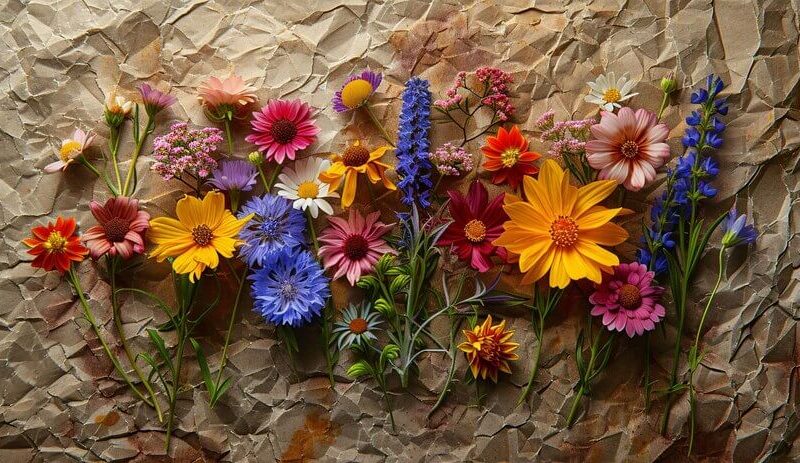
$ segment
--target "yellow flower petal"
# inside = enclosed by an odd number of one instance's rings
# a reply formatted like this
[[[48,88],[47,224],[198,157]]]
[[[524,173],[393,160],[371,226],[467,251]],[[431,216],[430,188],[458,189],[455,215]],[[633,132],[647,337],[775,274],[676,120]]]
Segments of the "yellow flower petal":
[[[204,225],[204,219],[203,202],[197,198],[186,194],[182,199],[177,202],[176,209],[176,217],[189,231],[200,225]]]
[[[600,180],[588,184],[578,189],[578,200],[575,205],[573,212],[573,216],[579,216],[588,210],[608,197],[616,188],[618,184],[615,180]]]
[[[607,223],[618,214],[620,208],[610,209],[599,208],[597,209],[591,209],[575,220],[578,226],[579,230],[588,230],[597,228]]]
[[[344,189],[342,195],[342,199],[341,204],[343,208],[349,207],[353,202],[355,197],[357,184],[357,174],[354,170],[350,170],[347,174],[344,183]]]

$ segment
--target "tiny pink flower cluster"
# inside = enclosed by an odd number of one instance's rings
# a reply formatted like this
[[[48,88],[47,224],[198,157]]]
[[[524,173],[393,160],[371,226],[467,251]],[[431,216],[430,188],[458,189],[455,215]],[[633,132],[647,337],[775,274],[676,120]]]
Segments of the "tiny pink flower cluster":
[[[592,119],[561,121],[554,121],[554,111],[547,111],[538,118],[535,123],[538,128],[542,131],[541,140],[553,142],[548,151],[548,155],[560,159],[566,154],[578,154],[583,155],[585,152],[586,142],[590,135],[590,127],[597,122]]]
[[[164,179],[180,178],[183,173],[188,173],[198,178],[207,178],[217,166],[217,161],[211,156],[217,151],[217,146],[223,139],[221,130],[211,127],[196,129],[189,128],[188,124],[184,122],[177,122],[170,127],[170,131],[166,134],[155,138],[153,146],[153,156],[156,161],[151,168]]]
[[[445,143],[434,152],[430,153],[429,158],[442,176],[459,176],[467,173],[473,170],[474,166],[473,157],[462,148],[456,146],[451,143]]]
[[[461,88],[465,88],[466,84],[466,72],[462,71],[457,74],[452,86],[445,91],[447,98],[443,99],[434,100],[434,106],[444,109],[448,109],[458,105],[463,100],[463,96],[457,92]]]
[[[487,86],[489,90],[487,96],[482,99],[482,103],[495,109],[498,117],[501,121],[507,121],[514,112],[514,108],[509,99],[509,93],[508,84],[513,81],[511,75],[500,69],[491,67],[483,67],[476,70],[476,76],[480,82]]]

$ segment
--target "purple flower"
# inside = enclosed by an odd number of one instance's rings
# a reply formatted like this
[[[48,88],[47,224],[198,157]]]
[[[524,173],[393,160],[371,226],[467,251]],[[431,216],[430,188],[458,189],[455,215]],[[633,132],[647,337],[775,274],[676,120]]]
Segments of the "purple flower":
[[[738,216],[735,208],[732,208],[723,224],[723,232],[722,245],[726,248],[731,248],[740,245],[754,243],[758,234],[756,229],[751,225],[746,225],[747,216],[743,214]]]
[[[148,84],[141,84],[138,88],[142,98],[148,116],[152,117],[159,112],[175,103],[178,100],[174,96],[164,93],[152,87]]]
[[[208,183],[219,190],[226,191],[236,190],[237,191],[250,191],[256,183],[256,179],[258,172],[252,164],[243,160],[226,160],[221,162],[219,167],[213,171],[212,176]]]
[[[370,97],[378,88],[382,80],[382,74],[366,69],[359,75],[350,75],[340,90],[336,92],[332,100],[333,107],[335,111],[341,113],[356,109],[367,103]]]

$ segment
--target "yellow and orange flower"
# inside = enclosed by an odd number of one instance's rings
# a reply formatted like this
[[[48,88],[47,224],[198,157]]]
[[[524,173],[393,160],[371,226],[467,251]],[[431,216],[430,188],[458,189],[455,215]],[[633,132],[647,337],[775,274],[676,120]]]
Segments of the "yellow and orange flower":
[[[614,246],[626,241],[629,233],[609,220],[628,211],[622,208],[609,209],[598,205],[615,190],[617,183],[613,180],[596,181],[579,188],[569,184],[569,177],[554,160],[547,160],[542,166],[538,179],[526,176],[523,182],[525,201],[514,197],[508,197],[504,208],[510,219],[504,225],[504,233],[492,244],[505,247],[510,253],[519,255],[519,268],[525,275],[522,283],[527,284],[537,281],[549,273],[549,283],[551,287],[565,288],[571,280],[586,278],[598,284],[602,281],[602,272],[611,273],[611,267],[620,264],[617,256],[601,246]]]
[[[480,149],[487,160],[483,163],[483,168],[492,173],[492,184],[500,184],[507,183],[516,191],[524,175],[535,175],[539,169],[532,163],[541,157],[537,152],[528,151],[529,142],[522,135],[518,126],[513,126],[510,131],[500,126],[496,136],[490,136],[486,138],[487,144]]]
[[[386,175],[386,170],[392,166],[378,160],[391,148],[383,145],[371,152],[358,141],[354,141],[342,154],[333,154],[332,159],[332,166],[320,174],[319,179],[324,182],[330,184],[330,190],[335,191],[344,180],[344,186],[341,204],[343,208],[349,207],[353,202],[356,193],[358,173],[366,173],[370,182],[375,184],[382,180],[384,187],[392,191],[397,188]]]
[[[69,271],[73,262],[77,263],[83,261],[89,250],[82,245],[76,232],[77,226],[74,218],[65,218],[58,216],[55,223],[50,222],[45,226],[36,226],[31,229],[31,237],[24,239],[22,243],[29,247],[28,253],[36,258],[30,263],[33,268],[41,268],[47,271],[57,270],[63,274]]]
[[[492,318],[490,314],[481,325],[476,325],[472,330],[463,330],[466,341],[459,344],[458,348],[465,353],[470,365],[471,371],[475,379],[485,379],[489,378],[496,383],[498,378],[498,372],[511,373],[510,361],[518,360],[518,355],[512,352],[519,347],[518,343],[510,342],[514,332],[505,328],[506,322],[504,321],[496,325],[492,325]]]
[[[157,245],[150,255],[160,262],[169,257],[174,257],[173,268],[178,274],[189,274],[190,281],[195,282],[206,268],[215,269],[219,263],[219,254],[226,258],[231,258],[236,247],[243,243],[237,237],[238,233],[251,218],[252,214],[237,219],[229,210],[225,209],[225,196],[221,193],[213,191],[206,194],[203,200],[187,195],[177,202],[176,209],[177,220],[169,217],[160,217],[150,221],[149,239]]]

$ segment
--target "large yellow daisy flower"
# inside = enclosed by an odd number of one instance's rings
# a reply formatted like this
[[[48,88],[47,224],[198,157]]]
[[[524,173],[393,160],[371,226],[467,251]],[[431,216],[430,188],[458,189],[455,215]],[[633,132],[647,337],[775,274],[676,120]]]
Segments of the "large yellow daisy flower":
[[[613,180],[596,181],[579,188],[569,184],[569,178],[554,160],[547,160],[542,166],[538,180],[528,176],[524,178],[523,184],[526,200],[521,200],[513,198],[503,206],[510,219],[504,225],[504,231],[493,244],[504,247],[510,252],[519,255],[519,269],[526,274],[522,282],[528,284],[539,280],[549,272],[549,283],[551,287],[565,288],[571,280],[586,278],[596,283],[601,283],[603,271],[610,272],[611,268],[619,264],[618,256],[600,246],[615,246],[628,239],[628,232],[609,221],[627,210],[620,208],[609,209],[597,204],[612,194],[618,183]]]
[[[358,174],[366,173],[370,182],[374,184],[382,181],[384,187],[394,191],[396,187],[386,175],[386,170],[392,166],[378,161],[390,147],[384,146],[378,148],[371,152],[357,140],[341,154],[333,154],[331,167],[320,174],[319,179],[324,182],[330,184],[330,190],[335,191],[344,180],[344,186],[341,203],[343,208],[349,207],[355,198]]]
[[[193,282],[197,280],[206,268],[215,269],[219,263],[219,255],[230,259],[235,249],[242,242],[236,238],[238,233],[251,218],[252,214],[240,219],[235,218],[230,211],[225,209],[225,199],[222,193],[213,191],[206,194],[203,200],[187,195],[177,202],[176,209],[177,220],[169,217],[160,217],[150,221],[150,229],[148,235],[151,241],[157,245],[150,255],[160,262],[169,257],[174,257],[173,268],[178,274],[190,274],[189,278]]]

